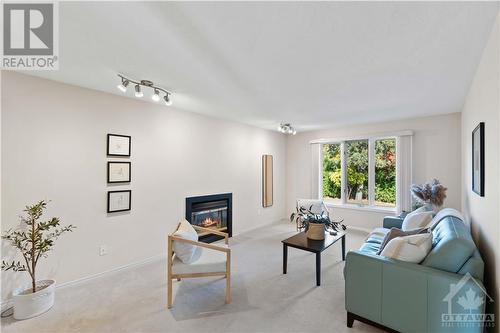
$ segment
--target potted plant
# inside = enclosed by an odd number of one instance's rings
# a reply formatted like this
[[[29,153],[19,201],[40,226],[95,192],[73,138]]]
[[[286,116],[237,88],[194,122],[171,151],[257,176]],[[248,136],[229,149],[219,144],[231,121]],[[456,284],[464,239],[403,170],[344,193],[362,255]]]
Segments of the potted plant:
[[[297,206],[296,211],[290,215],[290,221],[297,223],[298,229],[306,232],[307,238],[315,240],[324,240],[326,231],[330,232],[332,235],[336,235],[339,230],[346,230],[346,226],[343,224],[343,220],[335,221],[331,220],[328,212],[322,211],[318,214],[312,212],[312,206],[308,209]]]
[[[447,188],[440,183],[436,178],[431,181],[425,183],[421,185],[411,184],[411,192],[418,204],[425,206],[430,210],[437,211],[443,205],[446,198],[446,194]]]
[[[20,216],[21,226],[15,230],[10,229],[2,235],[2,238],[10,242],[12,246],[20,251],[25,262],[15,261],[7,262],[2,260],[1,269],[6,271],[11,270],[18,272],[27,271],[31,278],[31,286],[13,290],[14,319],[27,319],[41,314],[49,310],[54,305],[54,300],[55,280],[36,280],[36,271],[37,265],[42,257],[47,257],[49,251],[53,248],[55,240],[61,235],[66,232],[71,232],[75,227],[71,225],[64,227],[60,227],[60,222],[59,218],[54,217],[44,222],[40,220],[46,207],[47,202],[43,200],[31,206],[26,206],[25,210],[26,216]]]

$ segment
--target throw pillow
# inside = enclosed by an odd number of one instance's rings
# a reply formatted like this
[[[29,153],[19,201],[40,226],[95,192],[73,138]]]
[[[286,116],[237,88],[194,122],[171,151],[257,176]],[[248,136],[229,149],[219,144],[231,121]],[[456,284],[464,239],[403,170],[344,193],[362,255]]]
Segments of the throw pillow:
[[[405,231],[416,229],[418,229],[426,227],[432,220],[433,216],[433,212],[431,211],[421,211],[417,210],[408,214],[403,221],[401,229]]]
[[[184,263],[190,263],[194,262],[196,258],[194,257],[197,247],[197,246],[190,244],[182,242],[177,241],[173,241],[173,250],[177,258],[178,258]],[[181,221],[177,230],[173,235],[179,237],[190,240],[194,241],[198,241],[198,235],[196,231],[192,226],[187,220]]]
[[[432,234],[428,233],[420,234],[394,238],[395,239],[390,240],[381,253],[382,256],[407,262],[416,263],[420,263],[425,258],[432,248]]]
[[[393,227],[392,227],[389,232],[385,235],[384,239],[382,240],[380,248],[377,254],[380,255],[383,250],[388,243],[393,239],[397,237],[400,237],[412,235],[424,233],[428,233],[430,231],[426,228],[423,228],[406,231]]]

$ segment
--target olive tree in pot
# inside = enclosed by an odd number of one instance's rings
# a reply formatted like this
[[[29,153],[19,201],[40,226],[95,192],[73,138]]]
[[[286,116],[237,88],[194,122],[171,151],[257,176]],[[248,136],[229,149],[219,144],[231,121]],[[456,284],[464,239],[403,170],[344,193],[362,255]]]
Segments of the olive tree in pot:
[[[49,310],[54,305],[54,300],[55,280],[36,280],[36,271],[39,260],[43,257],[47,257],[49,251],[53,248],[55,240],[61,235],[66,232],[71,232],[75,227],[71,225],[64,227],[60,227],[60,219],[55,217],[43,222],[40,220],[47,205],[46,201],[43,200],[33,205],[27,206],[24,211],[27,215],[19,217],[21,224],[18,229],[14,230],[10,229],[3,234],[2,238],[10,243],[13,247],[19,250],[23,256],[24,262],[17,261],[8,261],[2,260],[1,268],[6,271],[11,270],[17,272],[22,272],[27,271],[31,278],[31,286],[13,290],[14,319],[27,319],[41,314]]]
[[[322,211],[318,214],[312,212],[312,205],[309,209],[297,206],[296,211],[290,215],[290,221],[297,223],[299,230],[305,231],[308,238],[315,240],[321,240],[325,239],[325,232],[328,231],[331,235],[336,235],[339,230],[346,230],[346,226],[343,224],[343,220],[335,221],[331,220],[328,212]]]

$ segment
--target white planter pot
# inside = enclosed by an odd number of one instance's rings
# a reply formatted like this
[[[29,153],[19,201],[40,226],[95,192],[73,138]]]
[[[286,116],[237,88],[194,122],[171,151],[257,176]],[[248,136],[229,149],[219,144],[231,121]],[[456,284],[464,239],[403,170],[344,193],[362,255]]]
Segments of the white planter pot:
[[[39,315],[49,310],[54,305],[55,287],[55,280],[42,280],[36,282],[38,292],[32,293],[31,291],[31,287],[25,287],[14,290],[13,295],[14,314],[13,315],[16,320],[21,320],[31,318]]]

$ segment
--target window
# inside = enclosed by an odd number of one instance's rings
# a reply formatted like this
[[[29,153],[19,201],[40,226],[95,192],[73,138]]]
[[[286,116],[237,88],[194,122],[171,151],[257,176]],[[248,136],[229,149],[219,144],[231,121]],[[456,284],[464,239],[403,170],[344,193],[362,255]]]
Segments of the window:
[[[325,201],[336,204],[351,204],[362,206],[394,209],[396,205],[396,138],[390,138],[362,139],[322,144],[322,196]]]
[[[323,147],[323,182],[322,186],[323,192],[323,198],[327,201],[335,203],[340,204],[342,203],[341,198],[341,144],[324,144]]]
[[[355,141],[349,141],[345,142],[345,154],[347,170],[347,178],[346,176],[347,183],[346,200],[348,203],[352,203],[365,205],[369,204],[368,199],[368,180],[369,176],[368,171],[368,140],[359,140]]]
[[[375,205],[380,206],[395,207],[396,203],[396,139],[383,139],[375,141]]]

